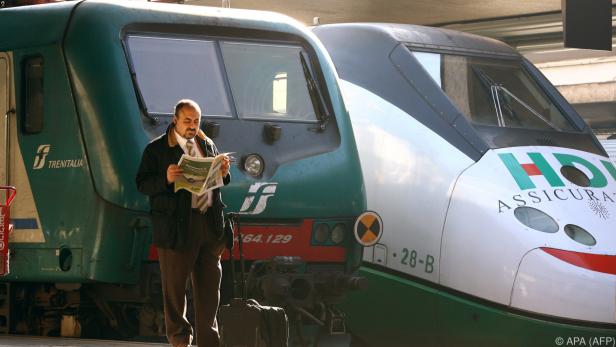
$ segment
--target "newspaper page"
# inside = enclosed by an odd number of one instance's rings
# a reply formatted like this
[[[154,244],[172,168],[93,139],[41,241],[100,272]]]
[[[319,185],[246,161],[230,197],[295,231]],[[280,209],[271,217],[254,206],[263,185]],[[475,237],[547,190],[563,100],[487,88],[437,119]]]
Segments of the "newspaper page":
[[[194,194],[201,195],[207,191],[217,188],[224,185],[220,170],[225,153],[214,157],[201,158],[199,157],[192,157],[184,153],[177,164],[183,171],[183,175],[175,180],[174,191],[176,192],[182,188]]]

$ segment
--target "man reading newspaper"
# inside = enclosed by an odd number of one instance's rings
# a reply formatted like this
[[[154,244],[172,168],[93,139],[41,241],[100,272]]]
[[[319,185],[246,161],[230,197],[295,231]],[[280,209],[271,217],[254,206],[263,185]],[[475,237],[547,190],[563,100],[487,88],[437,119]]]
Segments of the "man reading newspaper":
[[[185,99],[179,101],[175,107],[173,121],[165,133],[147,145],[144,151],[136,180],[139,191],[149,196],[153,231],[152,241],[158,250],[164,306],[166,333],[169,342],[176,347],[190,346],[194,331],[186,318],[186,282],[189,277],[192,281],[196,319],[197,346],[217,347],[220,343],[216,319],[219,300],[219,290],[221,278],[220,256],[225,246],[223,203],[219,186],[230,182],[229,159],[226,154],[219,155],[215,145],[200,129],[201,111],[196,102]]]

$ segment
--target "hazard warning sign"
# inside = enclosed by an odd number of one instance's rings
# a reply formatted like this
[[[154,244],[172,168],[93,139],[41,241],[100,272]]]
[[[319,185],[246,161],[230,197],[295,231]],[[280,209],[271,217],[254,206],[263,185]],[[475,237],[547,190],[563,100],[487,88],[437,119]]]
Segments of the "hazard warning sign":
[[[375,212],[371,211],[367,211],[360,215],[357,219],[355,223],[354,231],[355,237],[358,243],[365,247],[372,246],[378,242],[382,234],[383,226],[382,220],[379,215]]]

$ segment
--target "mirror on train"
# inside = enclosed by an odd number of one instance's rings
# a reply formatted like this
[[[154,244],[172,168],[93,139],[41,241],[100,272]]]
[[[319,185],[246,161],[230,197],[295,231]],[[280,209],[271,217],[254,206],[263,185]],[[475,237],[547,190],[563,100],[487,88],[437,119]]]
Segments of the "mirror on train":
[[[269,123],[265,123],[267,124],[264,124],[264,133],[266,142],[267,142],[271,144],[275,142],[280,139],[281,135],[282,129],[279,125]]]
[[[206,121],[203,126],[203,130],[207,136],[208,137],[212,139],[214,139],[218,137],[220,132],[220,124],[216,122]]]

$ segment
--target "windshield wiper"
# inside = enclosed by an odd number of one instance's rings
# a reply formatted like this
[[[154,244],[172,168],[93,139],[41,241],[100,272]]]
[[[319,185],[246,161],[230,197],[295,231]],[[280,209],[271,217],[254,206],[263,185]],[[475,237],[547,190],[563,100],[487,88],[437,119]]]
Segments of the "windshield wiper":
[[[500,99],[498,95],[498,86],[484,71],[477,67],[472,66],[472,71],[476,74],[485,90],[489,92],[491,96],[496,114],[497,118],[497,122],[499,127],[504,127],[506,126],[500,103]]]
[[[561,129],[551,122],[546,118],[529,105],[523,101],[505,87],[498,85],[497,88],[507,94],[538,118],[544,122],[549,126],[554,129],[558,131],[562,131],[562,129]]]
[[[147,108],[143,94],[142,94],[138,84],[137,79],[136,73],[132,72],[130,74],[133,81],[133,83],[136,94],[139,101],[138,103],[141,107],[142,115],[149,120],[150,125],[154,127],[158,125],[160,121],[158,117],[151,116]]]
[[[557,131],[561,131],[561,129],[547,119],[529,105],[523,101],[506,88],[492,80],[484,71],[477,67],[472,66],[472,68],[484,87],[490,90],[490,92],[497,115],[498,126],[502,128],[506,126],[503,110],[504,109],[510,114],[512,118],[514,117],[519,120],[509,101],[501,95],[503,92],[512,98],[525,108],[532,114],[544,122],[549,126]]]
[[[133,65],[132,59],[128,59],[128,65],[131,78],[136,95],[138,99],[138,104],[140,107],[143,116],[148,119],[151,126],[156,127],[160,121],[158,117],[155,117],[149,114],[146,103],[138,83],[137,75]],[[124,51],[128,53],[129,51],[126,45],[125,41],[121,41]]]
[[[309,69],[305,58],[303,52],[299,52],[300,59],[310,98],[314,109],[320,122],[319,131],[324,131],[327,124],[329,122],[330,116],[329,112],[325,104],[324,99],[319,88],[318,88],[314,79]]]

